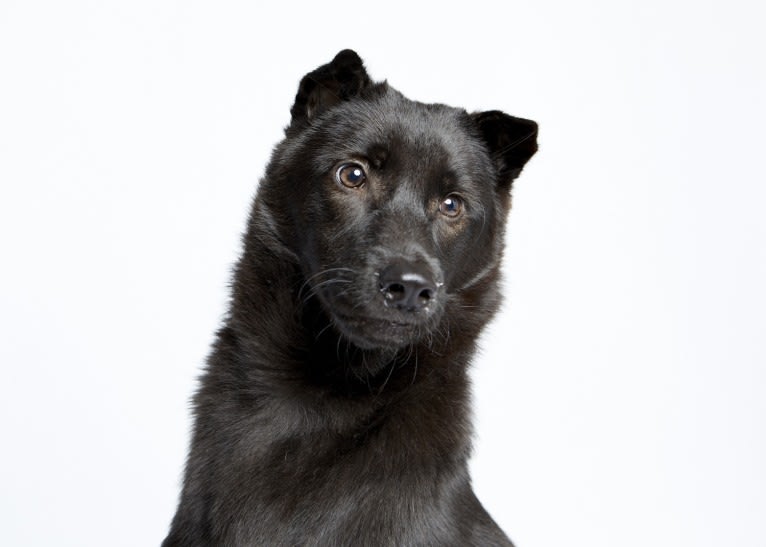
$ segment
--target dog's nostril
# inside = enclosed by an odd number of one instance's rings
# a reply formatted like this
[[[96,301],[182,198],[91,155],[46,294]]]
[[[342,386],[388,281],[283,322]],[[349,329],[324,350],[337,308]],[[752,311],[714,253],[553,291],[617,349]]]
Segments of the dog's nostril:
[[[383,288],[384,294],[386,299],[390,301],[399,300],[405,297],[406,291],[404,285],[397,283],[393,283]]]
[[[432,291],[429,289],[422,289],[418,295],[418,298],[421,304],[426,305],[432,297]]]

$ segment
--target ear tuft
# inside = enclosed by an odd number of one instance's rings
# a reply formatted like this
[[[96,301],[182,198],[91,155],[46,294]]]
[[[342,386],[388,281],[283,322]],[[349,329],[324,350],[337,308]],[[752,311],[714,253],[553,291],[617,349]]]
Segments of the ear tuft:
[[[291,127],[309,124],[318,116],[337,104],[360,94],[362,90],[371,85],[371,81],[365,70],[363,62],[356,52],[347,49],[339,52],[330,63],[321,66],[303,77],[291,111],[292,120]]]
[[[496,166],[501,187],[509,188],[514,179],[518,177],[527,161],[534,155],[538,148],[537,142],[538,126],[536,122],[529,120],[508,115],[500,111],[489,111],[472,114],[471,117],[478,126],[483,139],[489,150],[492,159]]]

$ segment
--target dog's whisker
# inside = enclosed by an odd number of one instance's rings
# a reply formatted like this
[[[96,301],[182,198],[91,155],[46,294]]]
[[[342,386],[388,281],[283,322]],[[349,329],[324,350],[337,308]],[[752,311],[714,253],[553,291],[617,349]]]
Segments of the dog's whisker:
[[[303,291],[307,288],[312,286],[312,284],[315,280],[324,276],[339,273],[349,273],[354,274],[355,272],[352,268],[342,267],[334,267],[321,270],[306,278],[298,290],[299,297]],[[343,279],[341,276],[336,279]]]
[[[351,284],[354,281],[338,278],[332,278],[313,285],[301,301],[301,304],[304,305],[312,298],[319,295],[321,289],[333,285]]]
[[[417,348],[415,348],[414,353],[414,363],[412,379],[410,383],[410,385],[414,385],[416,380],[418,369],[418,355]]]

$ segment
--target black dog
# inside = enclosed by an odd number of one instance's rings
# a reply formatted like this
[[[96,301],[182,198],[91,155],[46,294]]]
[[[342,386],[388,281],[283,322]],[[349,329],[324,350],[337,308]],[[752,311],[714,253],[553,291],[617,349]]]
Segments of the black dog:
[[[277,146],[256,197],[234,279],[230,310],[218,335],[194,402],[196,421],[180,503],[164,546],[240,545],[459,546],[512,545],[474,495],[467,469],[471,434],[467,372],[478,334],[499,306],[498,280],[511,184],[536,150],[537,124],[496,111],[470,114],[459,108],[410,101],[385,83],[372,83],[356,53],[346,50],[302,79],[284,140]]]

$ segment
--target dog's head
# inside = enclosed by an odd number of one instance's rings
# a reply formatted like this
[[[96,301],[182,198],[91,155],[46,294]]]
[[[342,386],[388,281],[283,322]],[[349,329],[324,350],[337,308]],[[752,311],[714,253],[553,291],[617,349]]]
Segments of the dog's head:
[[[469,114],[463,109],[411,101],[385,83],[372,83],[357,53],[346,49],[301,80],[284,141],[278,146],[262,189],[262,199],[277,220],[279,237],[300,260],[305,282],[302,293],[317,297],[337,331],[360,348],[398,348],[439,332],[446,316],[457,322],[477,298],[497,299],[495,287],[502,250],[505,220],[510,200],[510,185],[537,149],[537,124],[496,111]],[[490,316],[497,303],[483,309]]]

